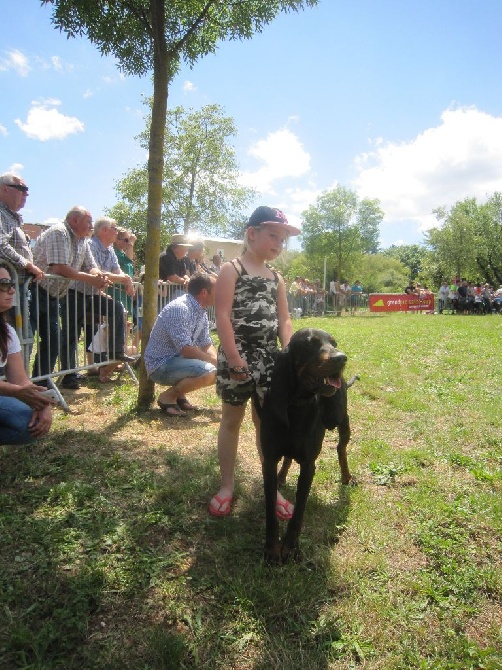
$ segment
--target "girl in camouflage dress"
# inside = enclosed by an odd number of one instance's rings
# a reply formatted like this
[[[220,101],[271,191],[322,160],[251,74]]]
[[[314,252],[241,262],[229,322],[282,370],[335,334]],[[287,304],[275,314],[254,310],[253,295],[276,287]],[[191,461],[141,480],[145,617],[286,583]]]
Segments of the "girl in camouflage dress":
[[[228,516],[231,512],[234,488],[234,474],[240,428],[244,417],[247,402],[255,391],[261,401],[269,385],[272,368],[278,350],[278,339],[282,347],[287,346],[293,331],[288,306],[284,279],[266,264],[278,256],[290,235],[297,235],[301,231],[288,224],[286,217],[280,210],[262,206],[254,211],[248,222],[242,256],[222,265],[216,284],[216,322],[220,343],[217,368],[217,392],[222,400],[222,414],[218,436],[218,454],[221,478],[220,489],[209,503],[209,513],[213,516]],[[277,492],[276,514],[283,519],[291,518],[294,507]],[[252,417],[256,432],[256,444],[261,458],[259,419],[252,403]]]

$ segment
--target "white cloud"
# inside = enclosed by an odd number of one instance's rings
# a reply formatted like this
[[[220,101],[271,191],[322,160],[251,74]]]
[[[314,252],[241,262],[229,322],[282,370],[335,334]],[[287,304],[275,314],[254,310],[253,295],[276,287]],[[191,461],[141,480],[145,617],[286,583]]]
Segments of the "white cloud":
[[[46,71],[50,70],[54,70],[57,72],[72,72],[74,69],[74,65],[67,63],[62,60],[60,56],[54,55],[47,58],[45,56],[41,56],[37,55],[33,60],[37,68]]]
[[[1,124],[0,125],[0,135],[4,136],[5,138],[8,134],[8,132],[6,128],[6,127]]]
[[[51,62],[53,66],[53,68],[57,71],[62,71],[63,67],[59,56],[52,56],[51,58]]]
[[[310,156],[304,149],[297,136],[286,127],[270,134],[264,139],[258,141],[250,148],[248,154],[263,164],[257,170],[243,172],[241,176],[241,183],[264,194],[275,194],[274,182],[284,178],[292,178],[304,176],[310,169]]]
[[[59,100],[49,99],[44,101],[32,102],[33,107],[29,110],[26,122],[23,123],[20,119],[15,119],[16,125],[30,138],[45,141],[53,139],[64,139],[69,135],[84,131],[84,125],[80,120],[75,117],[70,117],[60,113],[55,107],[61,105]]]
[[[187,80],[183,83],[183,91],[186,92],[192,92],[197,90],[197,87],[191,81]]]
[[[0,61],[0,71],[14,70],[19,76],[26,77],[31,70],[27,57],[23,53],[18,50],[14,49],[15,50],[4,52],[8,55]]]
[[[482,201],[495,191],[502,189],[502,118],[491,116],[473,107],[446,109],[441,116],[441,122],[438,126],[427,129],[411,141],[399,143],[387,142],[380,138],[373,141],[374,147],[371,151],[356,158],[356,167],[359,173],[354,185],[361,197],[378,198],[385,214],[384,223],[411,222],[421,231],[439,224],[431,210],[444,205],[449,207],[468,197],[474,197]]]
[[[86,89],[86,91],[84,91],[83,96],[84,99],[87,99],[93,96],[94,94],[94,92],[90,89]]]
[[[32,105],[40,107],[59,106],[61,105],[61,101],[57,98],[40,98],[42,99],[32,101]]]

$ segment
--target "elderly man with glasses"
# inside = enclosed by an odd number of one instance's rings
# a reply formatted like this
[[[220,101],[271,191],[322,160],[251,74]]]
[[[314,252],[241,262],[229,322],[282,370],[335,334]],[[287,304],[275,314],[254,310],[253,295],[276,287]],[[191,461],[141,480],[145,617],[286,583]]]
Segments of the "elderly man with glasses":
[[[33,263],[33,257],[28,238],[22,228],[23,220],[19,212],[25,205],[29,190],[22,178],[13,173],[8,172],[0,175],[0,258],[9,261],[16,269],[20,283],[28,276],[32,275],[37,279],[43,279],[45,273]]]
[[[23,220],[19,212],[25,205],[29,190],[23,179],[14,173],[8,172],[0,175],[0,260],[8,260],[17,271],[20,290],[28,277],[32,277],[37,280],[43,279],[44,275],[41,269],[33,263],[33,257],[28,238],[23,229]],[[15,309],[13,306],[10,312],[11,319],[15,319]],[[29,295],[26,286],[26,297]],[[32,335],[28,330],[28,336]]]

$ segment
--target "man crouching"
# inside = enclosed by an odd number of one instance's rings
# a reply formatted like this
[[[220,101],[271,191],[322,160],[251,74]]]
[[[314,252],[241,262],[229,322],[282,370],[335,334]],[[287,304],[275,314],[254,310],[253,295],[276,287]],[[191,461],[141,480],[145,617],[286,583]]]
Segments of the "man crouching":
[[[151,332],[144,356],[145,365],[148,376],[153,382],[169,387],[158,396],[158,405],[167,416],[186,416],[186,411],[198,409],[187,400],[186,394],[215,383],[217,353],[210,336],[208,319],[206,308],[214,304],[214,292],[216,277],[198,271],[190,279],[187,286],[188,292],[168,303],[158,315]]]

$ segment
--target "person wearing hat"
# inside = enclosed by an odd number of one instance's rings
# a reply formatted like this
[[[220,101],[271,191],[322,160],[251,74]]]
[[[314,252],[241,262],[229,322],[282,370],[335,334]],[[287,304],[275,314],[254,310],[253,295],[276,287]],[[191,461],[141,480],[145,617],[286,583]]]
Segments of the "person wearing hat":
[[[240,257],[223,264],[217,279],[215,300],[217,329],[220,342],[217,364],[216,390],[222,401],[222,414],[218,436],[218,454],[221,478],[220,488],[209,504],[209,514],[216,517],[229,516],[233,502],[234,474],[240,429],[245,413],[247,402],[255,392],[261,402],[270,383],[272,370],[278,350],[278,341],[283,348],[289,343],[293,330],[288,305],[286,288],[283,278],[267,264],[279,256],[290,235],[298,235],[300,230],[289,224],[282,211],[261,205],[251,214],[244,237],[244,248]],[[276,514],[283,519],[290,519],[295,508],[277,491]],[[256,442],[261,459],[259,419],[252,403],[252,416],[256,431]]]
[[[171,242],[164,253],[159,256],[159,279],[162,281],[168,281],[186,287],[189,279],[186,269],[184,258],[188,250],[192,245],[187,236],[183,234],[174,234],[171,238]]]

